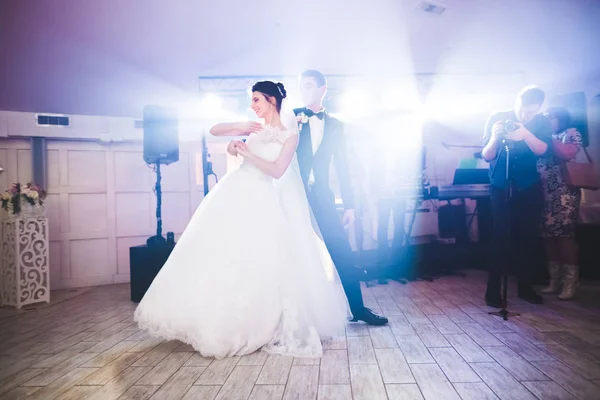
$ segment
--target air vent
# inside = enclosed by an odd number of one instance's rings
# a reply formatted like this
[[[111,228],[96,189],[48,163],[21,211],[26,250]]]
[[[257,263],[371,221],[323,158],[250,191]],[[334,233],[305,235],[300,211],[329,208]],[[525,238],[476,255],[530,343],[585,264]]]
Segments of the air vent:
[[[69,117],[62,115],[40,114],[36,114],[36,120],[37,126],[55,126],[68,127],[70,124]]]
[[[428,1],[422,1],[417,4],[417,10],[424,12],[433,14],[440,15],[446,10],[446,6]]]

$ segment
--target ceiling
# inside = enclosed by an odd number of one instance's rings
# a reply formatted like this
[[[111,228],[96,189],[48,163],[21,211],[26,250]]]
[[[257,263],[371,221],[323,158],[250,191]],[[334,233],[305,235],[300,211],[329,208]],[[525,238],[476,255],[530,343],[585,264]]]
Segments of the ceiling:
[[[0,110],[7,110],[140,117],[144,105],[154,103],[179,103],[198,92],[198,76],[255,74],[260,75],[295,74],[305,68],[317,68],[329,74],[363,74],[380,76],[398,73],[524,73],[528,80],[540,84],[578,85],[600,80],[600,0],[445,0],[446,9],[440,16],[417,11],[414,0],[343,1],[317,0],[290,3],[281,0],[231,1],[181,0],[169,3],[163,0],[109,0],[95,1],[63,0],[42,1],[26,0],[2,0],[0,7]]]

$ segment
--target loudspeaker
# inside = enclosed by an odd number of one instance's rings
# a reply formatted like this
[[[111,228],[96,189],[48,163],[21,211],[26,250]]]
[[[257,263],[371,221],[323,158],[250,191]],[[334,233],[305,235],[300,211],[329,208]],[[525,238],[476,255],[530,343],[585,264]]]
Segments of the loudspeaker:
[[[175,245],[174,243],[163,243],[165,244],[149,247],[145,245],[130,247],[130,289],[131,301],[136,302],[140,302],[156,276],[170,255]]]
[[[581,134],[583,141],[583,146],[586,147],[589,145],[588,120],[587,111],[587,100],[584,92],[575,92],[555,97],[547,102],[551,106],[557,106],[566,108],[570,112],[572,119],[572,127],[576,128]]]
[[[144,109],[143,128],[144,132],[143,149],[143,155],[145,163],[154,164],[162,164],[167,165],[179,160],[178,116],[174,109],[156,106],[146,106]]]
[[[47,171],[47,142],[46,138],[40,137],[31,137],[31,150],[33,181],[37,186],[44,188],[48,188]]]

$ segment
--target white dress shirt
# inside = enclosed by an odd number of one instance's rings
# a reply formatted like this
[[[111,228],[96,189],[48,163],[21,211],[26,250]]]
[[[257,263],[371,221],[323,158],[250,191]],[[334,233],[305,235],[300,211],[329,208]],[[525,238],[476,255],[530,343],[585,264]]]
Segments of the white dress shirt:
[[[324,118],[320,120],[317,116],[313,116],[309,118],[309,122],[311,137],[312,149],[313,155],[316,153],[322,141],[324,133],[324,125],[325,123]],[[313,170],[311,169],[308,182],[309,184],[313,184],[315,180]]]

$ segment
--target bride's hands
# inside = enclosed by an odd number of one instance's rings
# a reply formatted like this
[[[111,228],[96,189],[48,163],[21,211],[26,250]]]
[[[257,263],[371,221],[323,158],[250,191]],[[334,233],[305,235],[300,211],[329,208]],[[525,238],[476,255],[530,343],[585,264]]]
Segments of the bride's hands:
[[[241,142],[236,145],[237,154],[238,154],[245,158],[249,158],[251,155],[251,154],[247,147],[246,143],[239,141]]]
[[[227,148],[227,152],[232,155],[235,156],[239,155],[238,154],[238,147],[240,143],[243,144],[244,142],[240,140],[233,140],[228,144]]]

